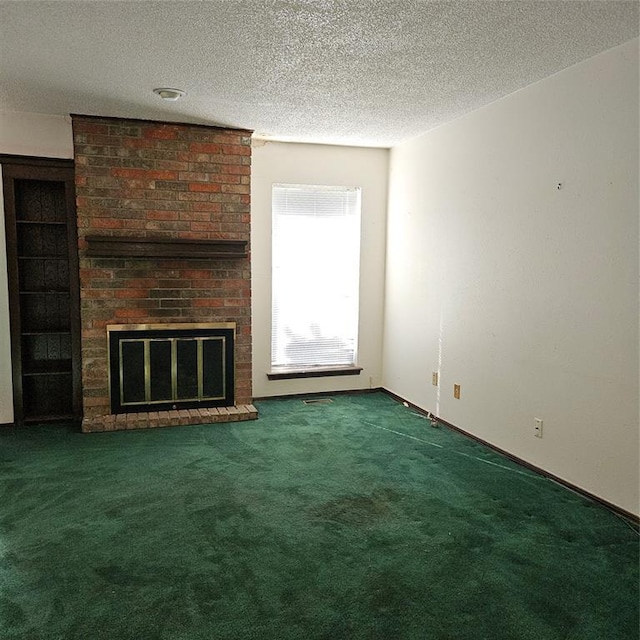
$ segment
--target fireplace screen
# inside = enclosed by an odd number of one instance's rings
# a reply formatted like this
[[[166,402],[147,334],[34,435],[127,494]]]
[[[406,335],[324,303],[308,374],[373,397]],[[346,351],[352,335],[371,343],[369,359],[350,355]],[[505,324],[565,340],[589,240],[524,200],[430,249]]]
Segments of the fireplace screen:
[[[235,323],[223,323],[209,324],[108,325],[111,413],[117,413],[234,405],[234,345]]]

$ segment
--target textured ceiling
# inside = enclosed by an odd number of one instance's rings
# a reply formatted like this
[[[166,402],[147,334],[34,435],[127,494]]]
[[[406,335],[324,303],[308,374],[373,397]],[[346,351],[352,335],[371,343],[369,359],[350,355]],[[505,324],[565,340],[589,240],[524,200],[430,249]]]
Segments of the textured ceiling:
[[[24,111],[55,114],[78,113],[204,123],[252,129],[259,135],[283,140],[388,146],[412,137],[609,48],[638,36],[638,1],[490,1],[478,0],[433,2],[422,0],[289,0],[135,1],[0,1],[0,111]],[[185,89],[189,95],[175,103],[163,102],[151,89],[165,86]]]

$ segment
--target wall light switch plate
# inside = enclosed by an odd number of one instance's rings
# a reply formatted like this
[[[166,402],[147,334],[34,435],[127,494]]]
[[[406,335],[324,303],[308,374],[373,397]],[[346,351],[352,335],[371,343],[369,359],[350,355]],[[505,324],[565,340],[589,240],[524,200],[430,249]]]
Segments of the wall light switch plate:
[[[454,384],[454,392],[453,394],[455,399],[460,399],[461,388],[459,384]]]
[[[432,375],[432,385],[434,386],[438,386],[438,372],[433,372]]]

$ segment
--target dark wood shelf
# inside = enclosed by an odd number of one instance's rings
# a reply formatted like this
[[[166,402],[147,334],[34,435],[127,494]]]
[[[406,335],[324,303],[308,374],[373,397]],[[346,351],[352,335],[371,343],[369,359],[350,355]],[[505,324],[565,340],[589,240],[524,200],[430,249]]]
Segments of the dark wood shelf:
[[[39,360],[41,361],[27,362],[23,363],[23,375],[26,376],[49,375],[70,375],[72,372],[72,364],[71,360]]]
[[[70,413],[59,414],[51,413],[52,414],[32,415],[25,415],[23,421],[25,423],[31,424],[44,423],[56,422],[65,421],[75,421],[79,418],[75,415]]]
[[[23,220],[19,219],[15,221],[19,225],[43,225],[52,226],[50,225],[59,226],[66,226],[66,221],[56,221],[34,220]]]
[[[67,329],[61,328],[63,329],[55,328],[57,329],[45,330],[26,330],[21,332],[21,335],[26,336],[56,335],[66,335],[71,333],[71,329],[67,328]]]
[[[68,257],[64,256],[56,255],[35,255],[31,256],[23,255],[18,255],[17,258],[19,260],[49,260],[68,261]]]
[[[139,237],[100,236],[87,236],[87,255],[91,257],[131,258],[135,259],[156,258],[200,259],[243,258],[247,257],[247,241],[233,240],[210,240],[170,239]]]

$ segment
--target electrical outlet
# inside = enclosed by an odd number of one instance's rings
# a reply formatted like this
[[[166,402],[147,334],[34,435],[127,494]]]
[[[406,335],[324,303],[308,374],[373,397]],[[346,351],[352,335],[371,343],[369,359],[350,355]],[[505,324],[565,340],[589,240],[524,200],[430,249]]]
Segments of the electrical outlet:
[[[433,372],[432,375],[432,385],[434,386],[438,386],[438,372]]]
[[[535,417],[534,422],[534,433],[535,437],[542,438],[543,436],[543,420]]]
[[[453,394],[455,399],[460,399],[461,388],[459,384],[454,384],[454,390]]]

